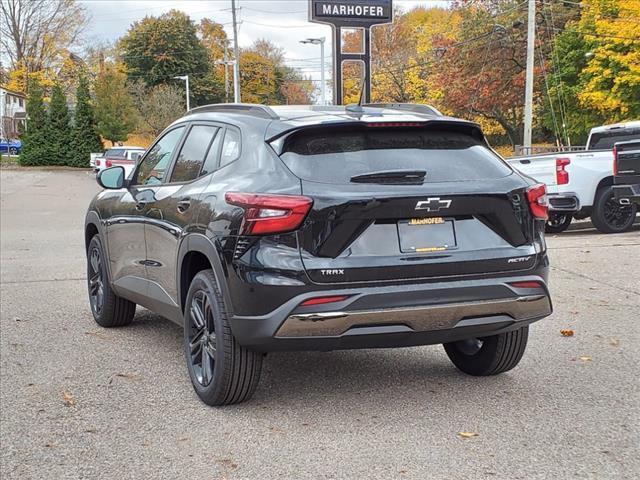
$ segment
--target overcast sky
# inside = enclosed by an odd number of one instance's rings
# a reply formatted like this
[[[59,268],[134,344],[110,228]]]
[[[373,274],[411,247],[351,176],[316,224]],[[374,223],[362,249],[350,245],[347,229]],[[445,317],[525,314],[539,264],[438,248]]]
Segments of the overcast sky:
[[[308,0],[236,0],[237,5],[241,8],[239,15],[240,25],[238,38],[240,46],[248,46],[259,38],[266,38],[285,49],[286,64],[298,68],[315,79],[319,79],[320,53],[319,46],[299,44],[299,40],[309,37],[327,37],[327,64],[330,60],[331,44],[331,27],[323,25],[308,23]],[[196,22],[205,17],[223,24],[228,36],[232,39],[231,11],[231,0],[78,0],[85,6],[91,17],[85,36],[88,42],[103,41],[113,41],[125,34],[131,23],[148,15],[157,16],[174,8],[185,12]],[[394,4],[406,10],[419,6],[447,6],[448,0],[394,0]]]

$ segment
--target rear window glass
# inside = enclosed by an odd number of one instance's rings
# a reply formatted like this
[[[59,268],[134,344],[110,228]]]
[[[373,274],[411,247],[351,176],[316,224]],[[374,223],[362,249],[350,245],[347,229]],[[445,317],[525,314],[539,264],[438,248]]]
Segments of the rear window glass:
[[[482,141],[462,132],[446,130],[431,130],[412,128],[364,128],[351,129],[326,129],[300,132],[289,137],[285,143],[281,157],[287,166],[295,175],[306,180],[327,183],[350,183],[351,177],[370,173],[397,170],[426,170],[425,183],[456,181],[467,181],[498,178],[509,175],[512,171],[501,159],[484,145]]]
[[[588,150],[612,149],[616,142],[620,142],[640,139],[640,128],[634,128],[632,129],[628,129],[613,131],[594,133],[591,135],[590,142],[588,146]]]
[[[110,149],[105,153],[105,157],[124,157],[126,152],[124,149]]]

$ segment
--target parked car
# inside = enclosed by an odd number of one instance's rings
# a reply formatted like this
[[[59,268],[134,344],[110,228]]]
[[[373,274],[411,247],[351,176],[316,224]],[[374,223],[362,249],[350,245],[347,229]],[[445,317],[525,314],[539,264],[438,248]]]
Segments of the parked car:
[[[434,114],[430,108],[413,105],[350,107],[309,106],[287,107],[235,104],[198,107],[168,127],[148,150],[129,179],[120,165],[100,172],[96,180],[105,189],[89,204],[85,226],[89,300],[95,322],[107,328],[131,323],[137,303],[183,326],[187,368],[196,393],[210,406],[242,402],[252,396],[260,377],[264,352],[280,350],[325,350],[442,344],[453,364],[468,375],[495,375],[516,367],[526,348],[529,324],[551,314],[552,306],[547,284],[548,262],[544,233],[547,210],[545,187],[518,173],[491,151],[478,124]]]
[[[557,153],[508,158],[508,163],[523,173],[547,185],[550,207],[550,216],[546,231],[558,234],[568,228],[573,218],[580,219],[590,217],[595,227],[603,233],[616,233],[625,231],[632,227],[637,212],[636,205],[622,205],[614,198],[613,147],[616,142],[640,139],[640,121],[595,127],[591,130],[585,152]]]
[[[17,139],[0,139],[0,153],[12,155],[17,155],[21,153],[22,145],[21,141]]]
[[[127,177],[134,169],[138,160],[144,154],[145,149],[141,147],[129,146],[125,146],[121,147],[117,147],[107,150],[102,157],[96,157],[95,160],[94,172],[98,173],[106,168],[121,165],[125,170],[125,176]]]
[[[614,195],[617,201],[623,205],[628,205],[632,202],[640,206],[640,140],[635,141],[619,142],[615,144],[614,151]]]

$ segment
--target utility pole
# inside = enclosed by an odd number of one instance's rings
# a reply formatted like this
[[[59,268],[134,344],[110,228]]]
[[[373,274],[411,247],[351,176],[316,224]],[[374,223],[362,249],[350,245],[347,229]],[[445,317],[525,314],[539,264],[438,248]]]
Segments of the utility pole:
[[[234,103],[241,103],[240,80],[239,62],[240,60],[239,56],[238,41],[237,17],[236,15],[236,0],[231,0],[232,4],[233,35],[235,64],[234,62]]]
[[[225,40],[224,53],[224,65],[225,81],[224,79],[225,85],[225,102],[228,103],[229,101],[229,83],[228,60],[228,46],[226,41]]]
[[[183,76],[177,76],[172,78],[177,79],[184,80],[186,85],[186,105],[187,113],[190,109],[190,97],[189,82],[189,78],[188,74]]]
[[[528,18],[527,41],[526,75],[525,90],[524,123],[523,145],[525,154],[531,154],[532,134],[533,106],[534,59],[535,39],[535,30],[536,0],[528,0]]]

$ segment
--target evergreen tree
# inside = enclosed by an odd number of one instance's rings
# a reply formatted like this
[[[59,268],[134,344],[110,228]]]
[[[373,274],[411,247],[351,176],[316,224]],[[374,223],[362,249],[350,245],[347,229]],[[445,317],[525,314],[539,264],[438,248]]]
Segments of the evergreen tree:
[[[73,138],[72,132],[70,126],[70,116],[64,93],[60,84],[56,83],[52,90],[51,102],[49,106],[48,125],[48,133],[50,137],[50,164],[55,165],[71,165],[72,149],[71,145]]]
[[[84,76],[80,76],[78,86],[76,93],[76,104],[72,148],[73,158],[70,160],[72,165],[78,167],[89,167],[90,153],[101,152],[103,149],[103,145],[97,132],[93,109],[90,100],[89,85],[87,80]]]
[[[28,118],[26,130],[21,137],[22,143],[22,152],[19,158],[20,164],[29,166],[38,165],[44,165],[48,164],[50,160],[49,151],[49,141],[50,137],[47,131],[47,116],[43,100],[43,91],[41,85],[36,81],[32,81],[30,85],[27,101],[26,109]]]
[[[113,143],[126,140],[135,127],[137,116],[133,99],[126,83],[126,76],[116,65],[106,64],[103,70],[98,76],[95,83],[95,93],[96,97],[95,110],[98,131],[102,137]]]

